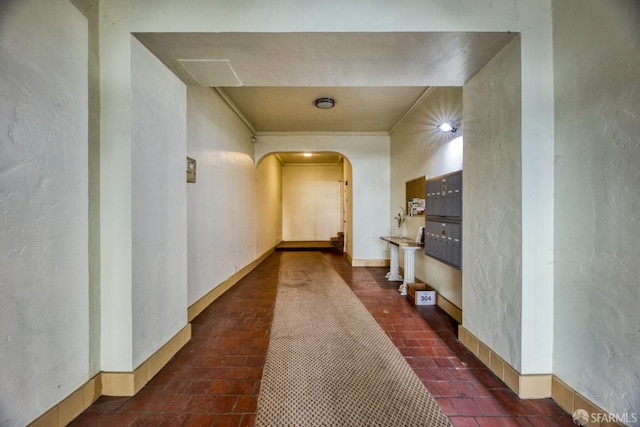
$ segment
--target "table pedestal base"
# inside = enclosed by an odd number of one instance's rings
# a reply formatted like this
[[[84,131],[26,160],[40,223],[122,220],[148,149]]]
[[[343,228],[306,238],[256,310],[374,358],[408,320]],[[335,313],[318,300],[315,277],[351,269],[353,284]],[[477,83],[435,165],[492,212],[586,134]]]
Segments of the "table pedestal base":
[[[403,282],[399,288],[399,292],[403,295],[407,295],[407,285],[411,283],[415,283],[415,251],[420,248],[416,246],[406,246],[402,245],[401,247],[404,252],[404,273],[405,273]]]
[[[401,281],[403,282],[398,289],[401,295],[407,295],[407,284],[415,282],[415,252],[423,245],[407,238],[397,237],[382,237],[380,238],[390,244],[390,270],[385,277],[390,281]],[[402,248],[404,252],[405,273],[404,278],[399,274],[399,249]]]
[[[385,277],[390,281],[402,281],[403,277],[399,273],[399,248],[395,245],[391,245],[390,250],[390,269],[389,273],[387,273]]]

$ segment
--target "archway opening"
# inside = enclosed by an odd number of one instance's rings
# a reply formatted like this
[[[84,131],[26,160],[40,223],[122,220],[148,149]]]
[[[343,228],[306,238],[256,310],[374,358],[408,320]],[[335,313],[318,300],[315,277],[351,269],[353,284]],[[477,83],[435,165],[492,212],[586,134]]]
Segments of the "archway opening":
[[[330,251],[349,254],[351,246],[352,224],[352,200],[351,193],[352,167],[348,159],[340,153],[315,151],[311,152],[297,151],[269,153],[257,162],[258,179],[269,179],[274,182],[279,182],[281,241],[276,245],[276,250],[313,250]]]

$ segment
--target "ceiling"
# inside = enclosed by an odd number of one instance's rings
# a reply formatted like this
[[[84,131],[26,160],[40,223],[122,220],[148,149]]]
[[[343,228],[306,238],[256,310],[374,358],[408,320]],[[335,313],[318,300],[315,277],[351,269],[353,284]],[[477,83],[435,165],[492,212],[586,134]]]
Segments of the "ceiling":
[[[400,32],[396,33],[135,33],[138,39],[187,85],[208,86],[216,90],[257,135],[274,132],[374,132],[389,133],[424,95],[430,86],[461,86],[503,48],[517,34],[513,33],[448,33]],[[313,103],[319,97],[335,98],[335,108],[321,111]]]

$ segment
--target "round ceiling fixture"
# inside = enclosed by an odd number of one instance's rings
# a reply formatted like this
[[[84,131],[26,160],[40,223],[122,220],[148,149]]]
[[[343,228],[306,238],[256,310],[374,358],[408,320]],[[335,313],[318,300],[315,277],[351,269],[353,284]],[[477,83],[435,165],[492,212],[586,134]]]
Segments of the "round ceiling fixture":
[[[315,104],[317,108],[322,109],[329,109],[334,107],[335,102],[333,98],[330,98],[326,97],[324,98],[320,98],[315,100]]]

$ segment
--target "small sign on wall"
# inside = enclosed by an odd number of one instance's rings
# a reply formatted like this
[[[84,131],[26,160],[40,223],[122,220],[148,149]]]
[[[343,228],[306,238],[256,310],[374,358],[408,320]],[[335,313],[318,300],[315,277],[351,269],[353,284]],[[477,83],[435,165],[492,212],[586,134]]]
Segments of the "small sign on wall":
[[[187,183],[195,183],[196,181],[196,160],[192,158],[188,157],[187,158],[187,171],[186,169],[187,175]]]

